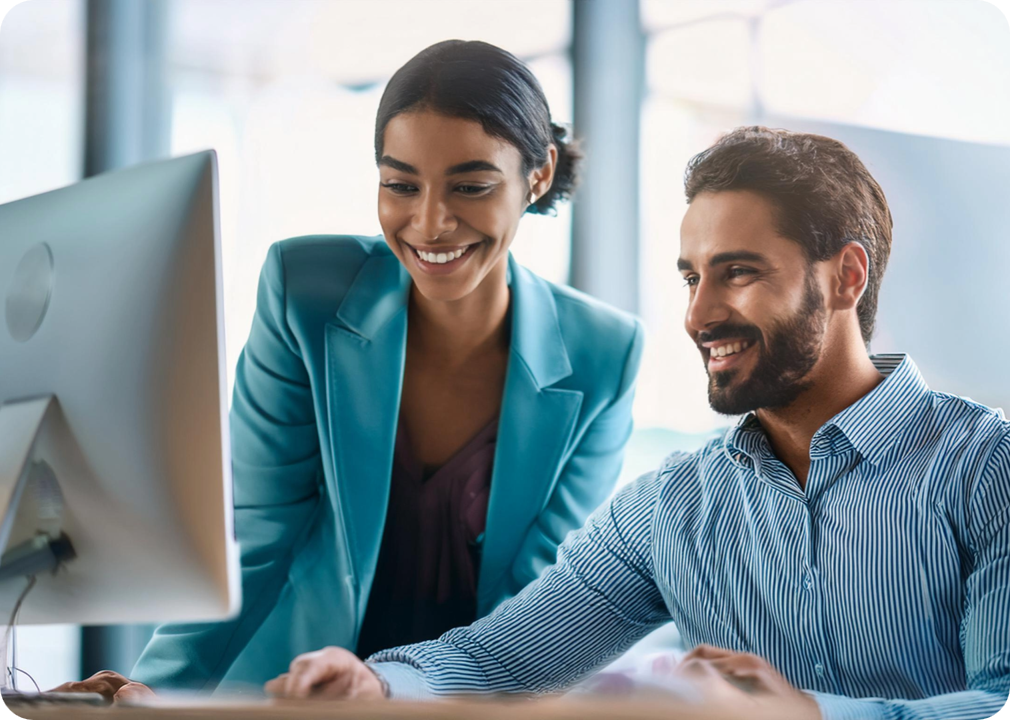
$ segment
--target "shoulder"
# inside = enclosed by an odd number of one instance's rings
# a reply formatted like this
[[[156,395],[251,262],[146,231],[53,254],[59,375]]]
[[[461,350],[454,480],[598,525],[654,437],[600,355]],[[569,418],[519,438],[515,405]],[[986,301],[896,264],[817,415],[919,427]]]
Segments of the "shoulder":
[[[541,279],[548,287],[554,299],[562,332],[566,338],[575,340],[577,345],[595,346],[598,352],[601,340],[629,346],[643,331],[641,322],[631,314],[613,307],[580,291]]]
[[[930,390],[927,396],[921,421],[915,424],[913,437],[918,437],[917,445],[923,442],[935,443],[938,449],[953,457],[959,457],[965,462],[976,464],[983,462],[992,455],[996,447],[1010,435],[1010,424],[1000,409],[989,407],[970,399],[946,393]]]
[[[369,237],[346,235],[309,235],[290,238],[276,242],[270,247],[262,274],[268,284],[283,293],[287,304],[296,306],[301,304],[322,305],[335,309],[367,261],[376,257],[393,256],[381,236]]]
[[[333,282],[332,272],[353,277],[369,258],[377,255],[392,254],[380,236],[372,237],[345,235],[306,235],[281,240],[270,247],[267,264],[275,264],[283,273],[286,281],[321,275],[327,275]]]
[[[901,449],[901,459],[923,454],[930,458],[934,472],[929,475],[934,479],[926,486],[928,492],[936,492],[954,507],[967,511],[969,528],[974,536],[987,525],[991,518],[1005,512],[1010,505],[1010,424],[1000,409],[992,408],[967,398],[930,390],[925,398],[924,409],[917,422],[911,423],[905,435],[906,443]]]
[[[526,281],[541,286],[537,295],[553,305],[559,331],[575,376],[589,379],[595,383],[600,378],[612,378],[623,386],[627,386],[637,373],[644,341],[644,330],[640,321],[632,315],[611,306],[575,289],[553,283],[537,276],[527,269],[519,267]]]

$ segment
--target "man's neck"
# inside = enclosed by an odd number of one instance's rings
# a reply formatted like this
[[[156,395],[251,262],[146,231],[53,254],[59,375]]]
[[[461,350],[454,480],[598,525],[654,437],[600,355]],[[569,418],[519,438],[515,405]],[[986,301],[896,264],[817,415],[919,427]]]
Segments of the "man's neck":
[[[794,474],[801,489],[805,489],[810,463],[810,446],[813,436],[827,421],[872,391],[884,379],[861,346],[854,352],[835,355],[832,362],[819,365],[815,370],[816,376],[811,387],[792,403],[784,408],[758,410],[756,414],[776,455]]]

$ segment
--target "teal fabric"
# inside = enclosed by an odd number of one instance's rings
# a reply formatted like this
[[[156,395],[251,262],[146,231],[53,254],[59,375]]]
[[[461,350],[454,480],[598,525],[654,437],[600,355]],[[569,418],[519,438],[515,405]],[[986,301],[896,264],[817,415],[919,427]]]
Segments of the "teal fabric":
[[[353,649],[367,603],[384,527],[405,354],[409,275],[380,238],[310,236],[286,240],[271,247],[260,280],[257,309],[250,335],[237,366],[231,420],[236,535],[241,545],[243,603],[240,615],[226,622],[161,626],[135,666],[132,677],[155,688],[222,689],[254,688],[285,670],[296,655],[331,645]],[[558,544],[612,491],[631,429],[631,406],[643,339],[639,321],[572,290],[545,282],[510,259],[512,334],[478,588],[478,613],[483,617],[553,564]]]

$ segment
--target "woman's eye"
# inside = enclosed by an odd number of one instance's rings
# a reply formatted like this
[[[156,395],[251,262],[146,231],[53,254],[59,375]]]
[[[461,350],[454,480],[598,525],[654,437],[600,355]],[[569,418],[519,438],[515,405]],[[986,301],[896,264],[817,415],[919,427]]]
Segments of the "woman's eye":
[[[413,186],[402,183],[382,183],[382,187],[386,188],[397,194],[407,194],[415,191],[417,189]]]
[[[462,185],[457,187],[457,191],[458,191],[465,195],[478,195],[490,188],[488,186],[472,185]]]

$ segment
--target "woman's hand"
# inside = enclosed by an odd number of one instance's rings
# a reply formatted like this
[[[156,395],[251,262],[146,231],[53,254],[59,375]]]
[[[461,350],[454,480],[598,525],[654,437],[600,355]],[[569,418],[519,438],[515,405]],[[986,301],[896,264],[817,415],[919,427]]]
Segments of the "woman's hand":
[[[328,647],[321,650],[297,656],[292,662],[289,671],[266,683],[265,691],[274,697],[290,699],[334,699],[369,700],[386,698],[383,684],[377,675],[351,652],[339,647]]]
[[[140,683],[133,682],[121,675],[112,671],[100,671],[84,681],[65,683],[53,689],[54,692],[69,692],[98,693],[111,702],[137,702],[156,697],[154,692],[148,687]]]

